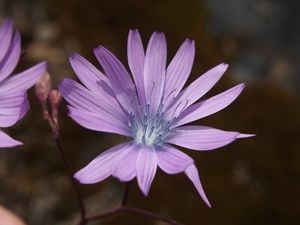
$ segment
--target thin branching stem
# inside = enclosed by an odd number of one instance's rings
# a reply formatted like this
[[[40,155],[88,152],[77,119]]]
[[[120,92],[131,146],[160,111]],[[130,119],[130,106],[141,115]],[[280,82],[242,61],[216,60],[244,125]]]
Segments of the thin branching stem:
[[[129,194],[130,182],[127,182],[125,185],[125,187],[122,200],[121,205],[121,206],[125,206],[127,203],[128,198]]]
[[[86,211],[82,197],[77,183],[73,176],[74,174],[70,163],[67,156],[66,155],[59,138],[59,128],[58,121],[51,117],[46,103],[42,104],[42,111],[44,119],[47,121],[52,131],[53,137],[55,141],[56,145],[66,169],[70,180],[77,198],[78,203],[80,210],[80,220],[79,225],[85,225],[87,224],[86,217]]]
[[[59,151],[62,159],[66,168],[71,182],[74,190],[77,197],[78,202],[80,210],[81,216],[81,218],[80,225],[85,225],[86,223],[86,218],[85,220],[86,215],[86,211],[82,197],[77,183],[73,176],[74,174],[71,167],[70,163],[67,157],[66,156],[58,136],[57,138],[56,136],[55,140],[57,148]]]
[[[165,217],[159,214],[143,209],[135,207],[127,206],[118,206],[114,208],[105,212],[93,214],[90,214],[86,216],[87,221],[93,221],[102,219],[106,218],[122,213],[127,213],[139,215],[150,218],[160,220],[172,225],[185,225],[179,222]]]

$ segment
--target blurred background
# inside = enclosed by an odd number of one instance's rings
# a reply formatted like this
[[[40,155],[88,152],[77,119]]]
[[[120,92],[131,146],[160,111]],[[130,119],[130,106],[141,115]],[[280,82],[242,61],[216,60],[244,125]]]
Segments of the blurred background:
[[[75,77],[67,58],[74,52],[80,53],[92,62],[97,64],[91,50],[101,44],[105,46],[117,55],[127,67],[126,51],[127,37],[129,28],[138,28],[146,45],[152,31],[161,31],[165,33],[168,44],[168,58],[172,57],[183,40],[188,37],[196,40],[196,57],[189,83],[207,70],[224,61],[231,65],[223,78],[207,96],[221,92],[240,82],[246,82],[247,87],[240,97],[228,108],[210,117],[201,120],[196,123],[226,130],[235,130],[247,133],[256,133],[257,137],[238,141],[217,151],[206,152],[184,151],[194,158],[198,167],[204,188],[212,204],[212,209],[207,208],[188,179],[182,174],[171,176],[158,171],[148,198],[144,198],[137,186],[136,181],[132,182],[129,203],[157,212],[180,221],[188,225],[251,225],[255,224],[290,225],[300,224],[300,137],[300,65],[299,61],[300,45],[300,1],[296,0],[191,0],[187,1],[171,0],[154,0],[150,1],[132,0],[125,1],[79,0],[0,0],[0,21],[7,17],[12,18],[15,26],[21,33],[25,55],[21,59],[17,71],[27,68],[40,61],[47,60],[54,87],[65,77]],[[0,154],[0,203],[16,213],[31,225],[62,225],[73,224],[78,218],[79,212],[76,199],[46,122],[42,118],[38,101],[30,91],[31,110],[27,116],[15,126],[4,130],[26,144],[16,149],[1,149]],[[88,131],[68,119],[64,101],[60,108],[61,136],[63,145],[74,169],[79,169],[104,150],[124,141],[123,137]],[[107,209],[120,202],[124,185],[112,178],[95,185],[81,185],[81,189],[89,212],[95,212]],[[119,216],[90,224],[125,225],[163,225],[164,223],[133,215],[119,215]]]

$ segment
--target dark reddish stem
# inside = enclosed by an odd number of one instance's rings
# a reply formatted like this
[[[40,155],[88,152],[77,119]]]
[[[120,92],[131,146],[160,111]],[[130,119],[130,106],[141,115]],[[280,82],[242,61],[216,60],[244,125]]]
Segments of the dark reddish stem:
[[[128,206],[119,206],[103,213],[93,214],[87,215],[86,218],[87,221],[93,221],[102,219],[116,215],[122,213],[129,213],[133,214],[140,215],[151,218],[166,222],[167,223],[173,225],[185,225],[179,222],[165,217],[147,210],[139,208]]]
[[[65,154],[59,139],[59,137],[55,137],[56,145],[60,153],[62,159],[64,163],[66,168],[71,182],[78,200],[79,208],[80,206],[81,218],[80,225],[85,225],[87,221],[86,220],[85,215],[86,217],[86,211],[84,206],[83,199],[80,192],[79,188],[73,176],[74,174],[71,167],[70,163]]]
[[[122,200],[121,205],[121,206],[125,206],[127,203],[128,198],[129,194],[130,183],[128,182],[127,182],[125,187]]]
[[[151,218],[166,222],[167,223],[173,225],[183,225],[183,224],[174,220],[166,218],[166,217],[160,215],[147,210],[135,207],[127,206],[127,202],[129,193],[129,189],[130,183],[128,182],[127,181],[124,191],[122,200],[120,205],[112,209],[102,213],[90,214],[85,217],[87,222],[92,221],[98,220],[113,216],[122,213],[129,213],[133,214],[140,215]]]
[[[50,114],[46,103],[42,104],[42,110],[44,119],[47,120],[50,127],[52,131],[55,142],[60,154],[66,169],[70,180],[74,189],[75,193],[76,194],[79,206],[81,215],[79,225],[83,225],[87,224],[86,216],[86,212],[81,194],[78,186],[73,176],[74,174],[70,163],[64,151],[60,141],[59,138],[59,127],[57,118],[53,118]]]

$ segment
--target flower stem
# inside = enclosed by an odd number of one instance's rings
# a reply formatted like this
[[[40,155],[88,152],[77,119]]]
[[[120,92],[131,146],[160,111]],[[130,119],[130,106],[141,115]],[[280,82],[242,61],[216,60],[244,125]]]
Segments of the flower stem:
[[[90,214],[85,217],[87,222],[98,220],[113,216],[122,213],[129,213],[143,216],[148,217],[162,221],[172,225],[183,225],[183,224],[174,220],[172,220],[160,215],[147,210],[135,207],[128,206],[127,204],[129,193],[130,182],[127,182],[124,191],[122,201],[121,200],[121,205],[117,206],[112,209],[102,213]]]
[[[65,154],[60,141],[59,138],[60,137],[55,137],[55,140],[57,148],[59,151],[62,159],[66,168],[71,182],[74,189],[75,193],[76,194],[80,210],[81,216],[81,220],[79,224],[81,225],[85,225],[87,222],[85,216],[86,216],[86,212],[82,197],[78,186],[73,176],[74,174],[71,167],[70,163]]]
[[[86,215],[86,211],[80,191],[75,179],[73,178],[74,173],[72,169],[71,165],[64,151],[61,143],[59,138],[60,132],[59,126],[57,118],[55,118],[49,113],[50,112],[49,111],[46,102],[42,103],[42,111],[44,119],[47,121],[52,131],[53,137],[55,141],[56,145],[66,169],[70,180],[76,195],[80,210],[80,220],[79,225],[85,225],[87,224]]]
[[[121,206],[125,206],[127,204],[129,192],[130,184],[130,182],[127,182],[125,187],[122,200],[121,205]]]
[[[133,214],[140,215],[151,218],[166,222],[167,223],[173,225],[185,225],[177,221],[167,218],[163,216],[147,210],[135,207],[127,206],[118,206],[114,208],[103,213],[101,213],[86,215],[86,220],[89,221],[93,221],[102,219],[116,215],[122,213],[129,213]]]

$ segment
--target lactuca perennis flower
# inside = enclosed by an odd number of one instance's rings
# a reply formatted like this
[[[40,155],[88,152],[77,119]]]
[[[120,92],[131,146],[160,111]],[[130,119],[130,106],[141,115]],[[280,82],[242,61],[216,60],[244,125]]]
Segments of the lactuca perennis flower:
[[[11,74],[15,68],[19,60],[21,52],[21,39],[18,31],[13,31],[12,21],[8,20],[4,20],[0,29],[0,127],[3,128],[9,127],[13,125],[23,117],[27,112],[29,108],[26,91],[35,84],[38,79],[45,73],[47,63],[43,62],[20,73],[11,76]],[[23,144],[20,142],[15,140],[0,130],[0,147],[12,147]]]
[[[187,39],[181,46],[168,66],[166,66],[167,56],[167,48],[164,34],[156,32],[152,34],[145,53],[141,39],[137,30],[131,30],[128,36],[128,62],[133,80],[123,65],[112,53],[102,46],[97,47],[94,52],[106,75],[106,76],[80,55],[74,54],[70,59],[73,69],[84,86],[70,79],[64,79],[59,88],[63,96],[69,104],[69,115],[78,123],[84,127],[92,130],[115,133],[129,137],[130,141],[116,146],[104,152],[75,174],[75,178],[81,182],[89,184],[99,182],[111,175],[124,182],[129,181],[137,177],[138,184],[143,193],[147,196],[158,167],[170,175],[184,172],[193,183],[204,201],[211,206],[203,190],[193,159],[173,146],[176,145],[195,150],[205,151],[215,149],[228,144],[237,139],[252,136],[235,132],[223,131],[212,127],[184,125],[210,115],[224,108],[234,101],[244,88],[244,84],[238,85],[220,94],[197,103],[194,103],[212,88],[221,77],[227,68],[227,64],[221,64],[208,71],[187,87],[182,89],[191,71],[195,52],[194,41]]]

